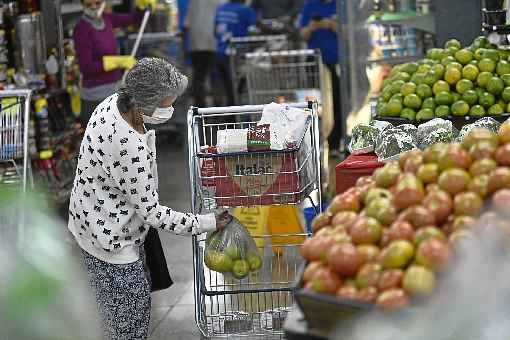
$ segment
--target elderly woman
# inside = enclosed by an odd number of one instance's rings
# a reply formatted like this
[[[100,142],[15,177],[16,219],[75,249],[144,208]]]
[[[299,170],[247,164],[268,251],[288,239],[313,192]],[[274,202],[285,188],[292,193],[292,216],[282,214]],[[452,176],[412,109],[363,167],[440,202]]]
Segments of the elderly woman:
[[[150,278],[145,268],[143,243],[150,227],[181,235],[197,234],[223,228],[229,218],[225,213],[217,218],[214,214],[198,215],[177,212],[160,204],[158,197],[155,140],[154,131],[146,131],[144,123],[157,124],[167,122],[173,115],[172,104],[187,86],[187,78],[166,61],[155,58],[141,59],[128,74],[118,93],[106,98],[95,110],[87,127],[81,147],[76,175],[70,203],[68,227],[81,248],[91,285],[95,292],[100,313],[104,323],[105,338],[123,340],[147,339],[151,304],[150,289]]]

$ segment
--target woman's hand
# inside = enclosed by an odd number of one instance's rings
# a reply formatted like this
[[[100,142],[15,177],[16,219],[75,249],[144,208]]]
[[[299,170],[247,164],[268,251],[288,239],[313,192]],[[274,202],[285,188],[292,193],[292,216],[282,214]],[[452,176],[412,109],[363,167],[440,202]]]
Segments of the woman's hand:
[[[217,213],[216,216],[216,228],[219,232],[220,231],[224,230],[227,225],[231,222],[233,217],[232,217],[228,211],[224,211],[220,213]]]

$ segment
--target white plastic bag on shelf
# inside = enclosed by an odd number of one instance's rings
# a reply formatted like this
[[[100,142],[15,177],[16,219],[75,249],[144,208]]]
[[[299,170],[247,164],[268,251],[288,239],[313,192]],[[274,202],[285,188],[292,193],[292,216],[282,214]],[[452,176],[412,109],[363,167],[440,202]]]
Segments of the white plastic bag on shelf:
[[[281,104],[271,103],[264,107],[261,119],[258,125],[268,124],[270,125],[271,137],[271,150],[282,150],[286,148],[293,147],[299,140],[302,135],[305,128],[308,115],[305,110],[293,108],[286,104]]]
[[[248,129],[227,129],[223,130],[217,130],[217,149],[220,154],[226,153],[245,152],[247,151],[247,143]]]

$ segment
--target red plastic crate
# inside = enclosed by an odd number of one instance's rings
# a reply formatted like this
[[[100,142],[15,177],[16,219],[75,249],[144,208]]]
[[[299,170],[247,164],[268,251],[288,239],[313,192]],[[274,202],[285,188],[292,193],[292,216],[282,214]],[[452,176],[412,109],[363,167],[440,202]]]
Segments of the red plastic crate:
[[[380,162],[375,154],[371,153],[372,154],[351,155],[336,166],[336,186],[337,194],[339,194],[354,186],[360,177],[372,175],[377,168],[384,166],[384,163]]]

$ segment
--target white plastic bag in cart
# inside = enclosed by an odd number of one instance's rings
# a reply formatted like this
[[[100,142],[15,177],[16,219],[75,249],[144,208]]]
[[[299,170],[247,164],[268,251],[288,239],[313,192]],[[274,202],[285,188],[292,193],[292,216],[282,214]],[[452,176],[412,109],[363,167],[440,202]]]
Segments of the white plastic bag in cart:
[[[233,217],[230,223],[221,231],[216,231],[208,233],[205,243],[205,248],[204,261],[207,267],[211,270],[225,274],[229,274],[238,279],[242,279],[249,275],[250,272],[257,271],[262,267],[262,258],[252,237],[243,225],[237,219]]]
[[[223,130],[217,130],[217,147],[218,153],[222,154],[226,153],[247,152],[247,143],[248,129],[225,129]]]
[[[261,119],[258,125],[268,124],[270,125],[271,137],[271,149],[276,150],[281,150],[295,146],[303,134],[305,128],[308,115],[305,110],[294,108],[286,104],[271,103],[264,107]]]

